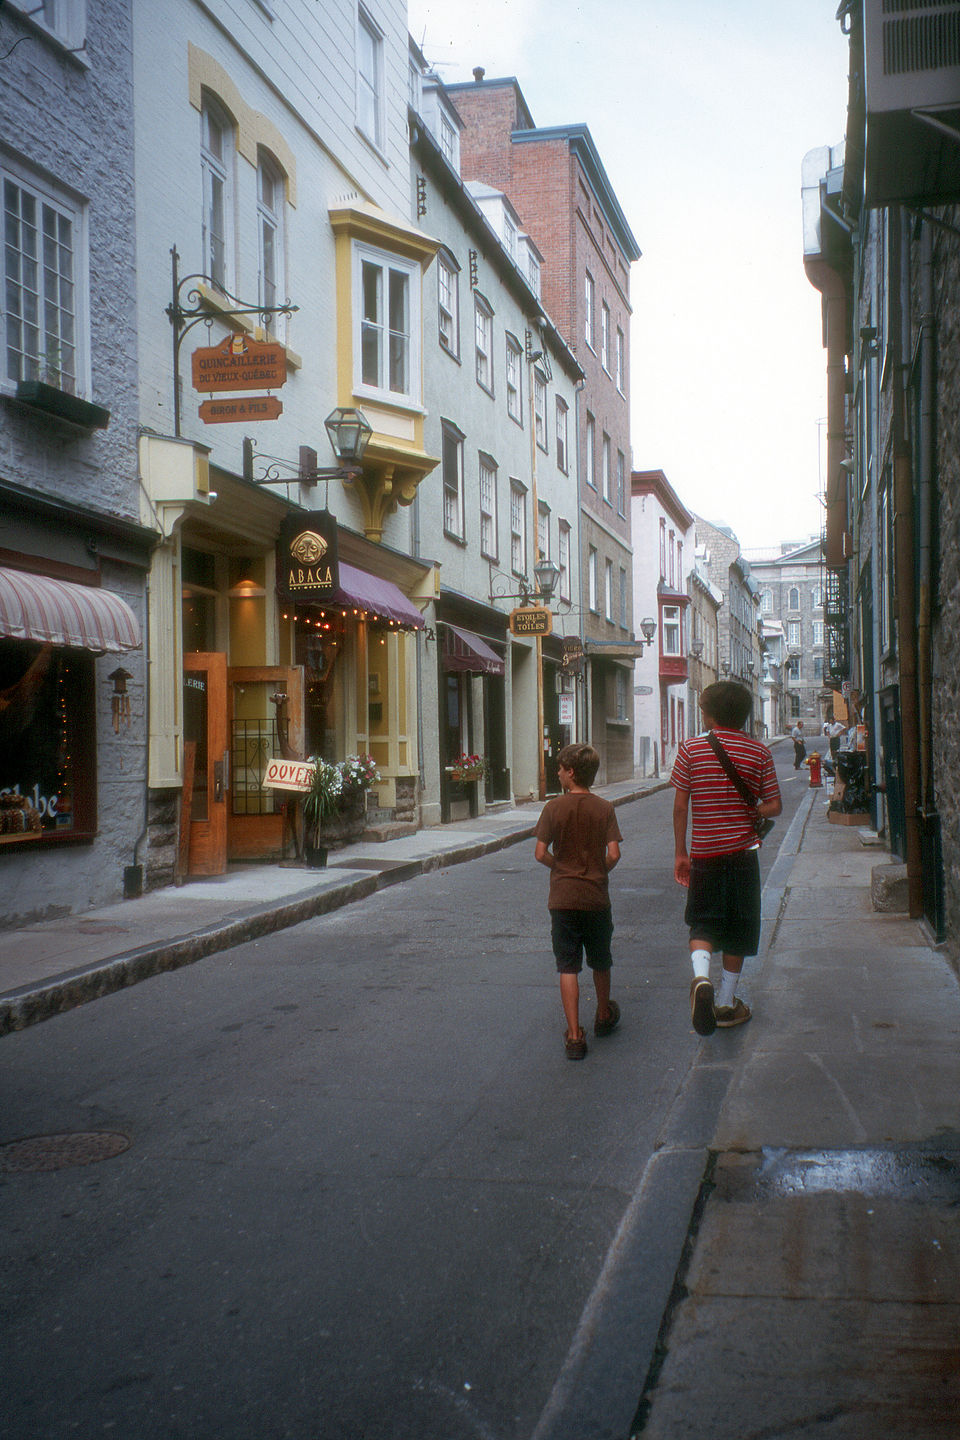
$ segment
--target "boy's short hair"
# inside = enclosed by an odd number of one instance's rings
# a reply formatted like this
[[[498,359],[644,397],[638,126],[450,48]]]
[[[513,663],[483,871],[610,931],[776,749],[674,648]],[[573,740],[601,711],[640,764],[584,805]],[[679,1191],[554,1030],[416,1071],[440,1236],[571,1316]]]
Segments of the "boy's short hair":
[[[726,680],[713,683],[702,692],[700,703],[702,715],[708,716],[724,728],[740,730],[752,712],[753,701],[751,692],[744,686],[732,680]]]
[[[591,745],[583,743],[575,743],[563,747],[558,756],[558,765],[572,772],[577,785],[588,789],[592,784],[600,767],[600,755]]]

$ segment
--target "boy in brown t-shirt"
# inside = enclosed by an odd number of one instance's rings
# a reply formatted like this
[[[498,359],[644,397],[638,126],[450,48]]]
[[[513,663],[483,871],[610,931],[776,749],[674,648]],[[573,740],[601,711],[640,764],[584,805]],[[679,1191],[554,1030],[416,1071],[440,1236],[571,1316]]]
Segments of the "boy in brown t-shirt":
[[[564,746],[557,758],[562,795],[548,800],[537,824],[535,858],[551,870],[548,906],[551,913],[552,943],[560,978],[562,1003],[567,1023],[565,1048],[568,1059],[581,1060],[588,1053],[585,1033],[579,1022],[579,976],[584,951],[592,972],[597,1000],[594,1034],[599,1037],[610,1035],[620,1019],[619,1005],[610,999],[611,942],[613,927],[607,875],[619,861],[621,835],[613,805],[589,791],[601,763],[598,753],[588,744]]]

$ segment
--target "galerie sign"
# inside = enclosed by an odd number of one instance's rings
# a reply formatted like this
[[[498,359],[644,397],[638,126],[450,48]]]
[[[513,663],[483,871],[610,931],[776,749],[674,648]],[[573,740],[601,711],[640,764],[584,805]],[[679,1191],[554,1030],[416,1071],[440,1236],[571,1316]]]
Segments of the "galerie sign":
[[[294,603],[321,603],[330,599],[339,586],[338,540],[336,519],[328,511],[292,513],[282,523],[278,539],[277,568],[278,592],[281,598]]]

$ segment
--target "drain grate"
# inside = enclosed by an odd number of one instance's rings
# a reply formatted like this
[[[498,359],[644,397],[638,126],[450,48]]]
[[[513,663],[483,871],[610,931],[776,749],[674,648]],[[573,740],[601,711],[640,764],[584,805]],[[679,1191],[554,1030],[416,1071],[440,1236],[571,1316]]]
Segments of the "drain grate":
[[[41,1136],[0,1144],[0,1173],[38,1173],[91,1164],[115,1157],[128,1149],[131,1143],[129,1137],[119,1132],[76,1132],[65,1134]]]

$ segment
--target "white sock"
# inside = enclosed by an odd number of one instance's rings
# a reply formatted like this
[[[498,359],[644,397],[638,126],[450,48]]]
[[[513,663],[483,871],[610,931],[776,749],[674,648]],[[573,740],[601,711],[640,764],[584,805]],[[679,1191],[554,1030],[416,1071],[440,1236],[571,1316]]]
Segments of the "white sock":
[[[704,949],[691,950],[691,960],[695,978],[709,978],[711,955],[711,951]]]
[[[728,971],[724,968],[722,972],[721,984],[716,1003],[718,1007],[731,1007],[734,1003],[736,986],[739,979],[739,972]]]

